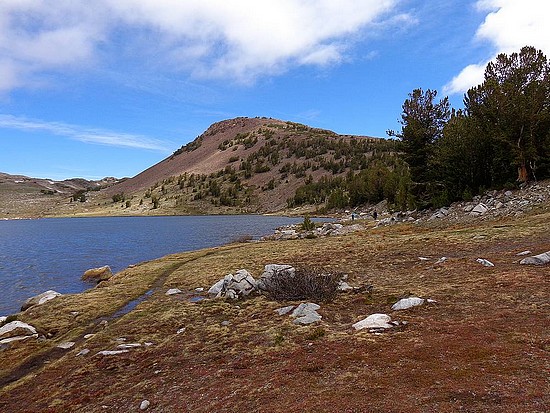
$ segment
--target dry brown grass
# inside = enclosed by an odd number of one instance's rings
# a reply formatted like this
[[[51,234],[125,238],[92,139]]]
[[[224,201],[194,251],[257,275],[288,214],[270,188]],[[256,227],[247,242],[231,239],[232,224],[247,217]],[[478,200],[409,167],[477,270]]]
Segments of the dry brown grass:
[[[550,347],[548,316],[548,268],[518,266],[516,253],[529,248],[535,253],[550,250],[550,214],[545,210],[524,218],[466,227],[428,229],[405,225],[366,231],[343,237],[233,245],[191,253],[179,254],[126,270],[118,279],[119,284],[64,299],[25,314],[24,319],[46,331],[58,328],[55,338],[78,337],[91,322],[152,287],[162,274],[168,275],[160,289],[131,312],[112,322],[89,340],[80,340],[75,348],[0,393],[0,410],[14,412],[101,412],[107,405],[110,412],[134,411],[144,397],[152,401],[150,411],[231,412],[404,412],[543,412],[549,410],[548,364]],[[197,286],[206,288],[228,273],[244,267],[257,277],[267,263],[313,264],[349,274],[350,285],[374,284],[371,294],[341,294],[318,310],[323,317],[321,323],[304,327],[293,325],[290,316],[279,316],[273,311],[283,305],[261,297],[236,302],[205,300],[195,303],[188,300]],[[379,336],[350,329],[353,323],[374,312],[385,312],[410,324]],[[435,299],[437,303],[391,314],[390,307],[398,298],[412,294]],[[97,351],[116,348],[116,339],[123,337],[129,342],[151,342],[155,344],[113,357],[93,357]],[[3,352],[3,360],[21,359],[52,344],[24,343]],[[170,287],[178,287],[187,294],[167,297],[163,294]],[[487,269],[474,261],[481,256],[497,265]],[[83,347],[92,350],[87,357],[75,357]],[[70,311],[80,311],[83,318],[70,319]],[[443,264],[434,264],[442,256],[448,257]],[[418,256],[430,257],[430,262],[419,261]],[[8,363],[6,369],[18,367]]]

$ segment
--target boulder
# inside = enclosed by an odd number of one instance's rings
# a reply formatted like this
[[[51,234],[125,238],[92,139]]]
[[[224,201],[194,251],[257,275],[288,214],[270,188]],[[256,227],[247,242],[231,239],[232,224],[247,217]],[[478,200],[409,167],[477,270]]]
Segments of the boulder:
[[[179,289],[177,288],[174,288],[170,289],[164,294],[169,296],[172,295],[180,294],[183,292]]]
[[[269,264],[264,267],[264,271],[260,277],[257,283],[257,287],[259,290],[268,291],[272,277],[279,274],[286,275],[292,278],[295,274],[295,268],[290,265],[273,264]]]
[[[417,297],[408,297],[410,298],[405,298],[400,300],[394,304],[391,308],[391,309],[395,311],[408,309],[413,307],[423,305],[425,301],[424,299]]]
[[[550,263],[550,251],[537,255],[525,258],[520,261],[520,264],[527,265],[544,265]]]
[[[31,336],[37,334],[36,329],[32,326],[26,323],[19,321],[13,321],[6,324],[0,328],[0,339],[4,339],[19,336]]]
[[[303,303],[294,309],[291,316],[295,318],[293,322],[294,324],[307,325],[321,320],[323,317],[316,312],[321,308],[318,304],[312,303]]]
[[[385,314],[373,314],[351,326],[356,330],[371,329],[388,329],[394,327],[394,324],[391,324],[391,317]]]
[[[53,290],[49,290],[47,291],[32,297],[28,298],[21,307],[21,311],[24,311],[29,308],[36,305],[40,305],[59,296],[63,295]]]
[[[223,297],[233,299],[243,298],[251,294],[252,292],[257,291],[257,282],[248,271],[242,269],[233,274],[229,274],[212,286],[209,291],[209,295],[217,291],[216,297]]]
[[[292,306],[288,306],[274,310],[281,316],[287,314],[294,309],[294,306],[290,305]]]
[[[476,261],[486,267],[494,267],[494,264],[488,260],[480,258],[479,257]]]
[[[102,267],[89,269],[90,270],[85,271],[82,277],[82,280],[93,280],[99,282],[109,280],[113,275],[110,267],[107,265]]]
[[[483,215],[484,214],[488,211],[488,207],[484,204],[482,203],[480,203],[472,209],[470,213],[470,215],[475,216]]]

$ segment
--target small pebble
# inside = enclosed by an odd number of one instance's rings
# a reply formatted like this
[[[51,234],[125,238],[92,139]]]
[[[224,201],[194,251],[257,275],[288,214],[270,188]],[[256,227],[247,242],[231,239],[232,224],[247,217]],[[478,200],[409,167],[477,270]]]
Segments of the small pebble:
[[[140,405],[140,410],[145,410],[150,406],[150,402],[147,400],[143,400]]]

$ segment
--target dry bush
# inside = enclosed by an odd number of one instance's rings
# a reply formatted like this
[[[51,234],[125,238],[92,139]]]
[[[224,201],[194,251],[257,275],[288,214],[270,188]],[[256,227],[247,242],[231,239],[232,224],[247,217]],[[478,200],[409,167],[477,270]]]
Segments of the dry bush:
[[[266,291],[269,298],[278,301],[297,301],[302,300],[325,301],[330,301],[336,296],[338,284],[342,277],[342,273],[337,273],[313,267],[297,267],[294,274],[285,270],[275,273],[270,279],[266,287]]]

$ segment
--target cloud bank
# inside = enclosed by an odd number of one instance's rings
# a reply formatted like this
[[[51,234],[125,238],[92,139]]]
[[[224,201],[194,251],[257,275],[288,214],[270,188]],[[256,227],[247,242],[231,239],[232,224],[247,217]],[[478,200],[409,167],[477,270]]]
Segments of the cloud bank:
[[[0,5],[0,90],[8,91],[40,82],[45,73],[58,73],[71,68],[78,69],[106,61],[115,62],[118,56],[130,57],[141,64],[150,64],[197,77],[228,79],[241,82],[252,82],[260,76],[277,74],[296,66],[305,65],[323,66],[340,63],[355,41],[371,26],[377,26],[395,7],[399,0],[208,0],[196,1],[160,0],[55,0],[1,0]]]
[[[475,41],[491,43],[494,49],[494,54],[485,61],[468,65],[444,87],[444,92],[448,94],[463,93],[473,86],[483,82],[485,66],[500,53],[511,53],[519,51],[523,46],[532,46],[543,51],[546,55],[550,55],[550,25],[547,18],[550,14],[550,2],[538,0],[478,0],[475,6],[482,12],[488,12],[484,21],[478,29],[475,36]]]
[[[156,151],[164,153],[171,153],[170,144],[164,141],[143,136],[114,132],[68,124],[60,122],[46,122],[41,120],[31,119],[9,115],[0,115],[0,128],[6,128],[24,131],[44,131],[59,136],[86,143],[128,148],[141,149]]]

